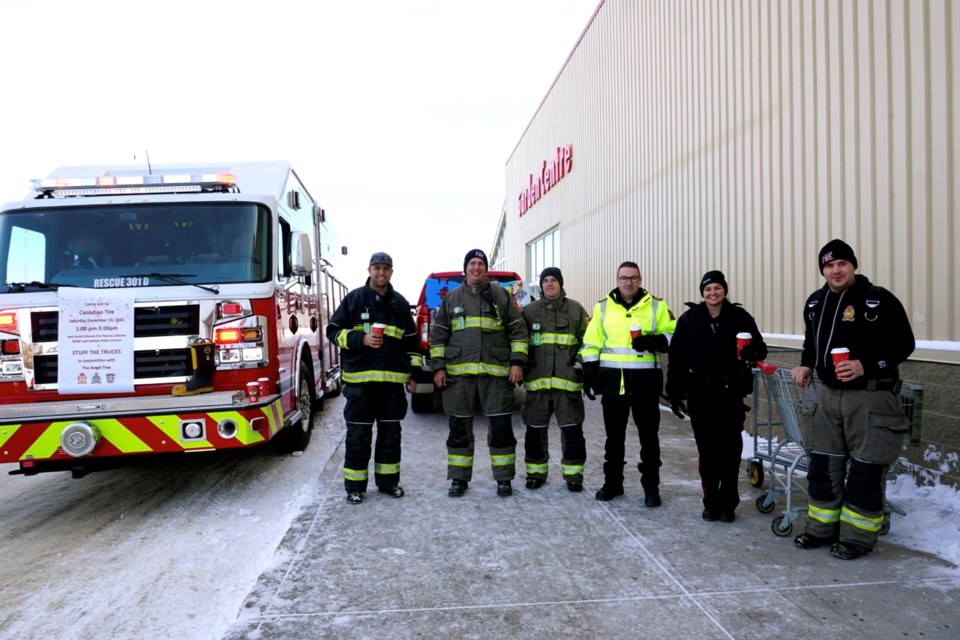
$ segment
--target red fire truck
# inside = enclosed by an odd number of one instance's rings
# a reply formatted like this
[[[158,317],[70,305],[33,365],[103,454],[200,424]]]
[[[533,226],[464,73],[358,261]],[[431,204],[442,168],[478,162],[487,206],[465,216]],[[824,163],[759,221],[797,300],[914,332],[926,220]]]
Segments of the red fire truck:
[[[0,209],[0,421],[0,463],[18,463],[13,475],[70,469],[75,477],[122,462],[125,457],[250,447],[271,441],[285,452],[305,449],[312,435],[312,411],[341,389],[339,353],[324,337],[325,325],[347,290],[331,271],[334,259],[347,250],[338,245],[320,207],[285,161],[160,166],[64,167],[37,181],[28,197]]]

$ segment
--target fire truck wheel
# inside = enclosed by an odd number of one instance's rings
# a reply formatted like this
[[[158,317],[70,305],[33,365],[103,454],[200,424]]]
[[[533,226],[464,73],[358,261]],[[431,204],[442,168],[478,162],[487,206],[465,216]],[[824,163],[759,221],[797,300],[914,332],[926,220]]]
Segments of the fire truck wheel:
[[[311,373],[307,365],[302,362],[300,368],[297,398],[297,408],[300,413],[300,418],[297,422],[286,427],[277,435],[277,446],[279,452],[286,453],[305,450],[311,439],[313,427],[313,413],[312,408],[315,403],[314,386]]]

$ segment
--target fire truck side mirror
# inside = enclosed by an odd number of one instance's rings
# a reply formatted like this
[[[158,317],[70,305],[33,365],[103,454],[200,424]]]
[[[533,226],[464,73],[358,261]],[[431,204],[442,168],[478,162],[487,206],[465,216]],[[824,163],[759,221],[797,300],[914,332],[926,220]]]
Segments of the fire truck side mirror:
[[[313,267],[313,262],[312,249],[309,235],[303,232],[293,232],[291,236],[291,253],[290,260],[292,275],[297,276],[303,276],[312,273]]]

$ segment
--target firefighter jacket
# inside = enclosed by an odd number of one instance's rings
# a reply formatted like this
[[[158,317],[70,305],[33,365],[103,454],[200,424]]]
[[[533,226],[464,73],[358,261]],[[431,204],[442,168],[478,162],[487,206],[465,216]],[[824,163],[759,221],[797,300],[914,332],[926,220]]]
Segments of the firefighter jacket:
[[[618,392],[621,396],[633,387],[634,381],[649,378],[642,375],[643,370],[659,369],[658,355],[647,351],[641,353],[633,349],[630,327],[637,324],[645,335],[664,335],[668,345],[675,328],[676,320],[665,302],[642,289],[638,291],[637,298],[629,304],[624,301],[618,289],[613,289],[608,296],[596,304],[584,338],[581,354],[585,376],[595,371],[599,374],[597,390],[602,393]]]
[[[832,388],[848,390],[874,388],[892,388],[899,378],[898,366],[915,350],[915,339],[906,313],[900,301],[888,290],[872,284],[866,276],[856,274],[854,284],[839,293],[831,291],[827,285],[811,294],[804,307],[805,332],[801,364],[815,370],[823,383]],[[847,382],[839,382],[836,377],[830,351],[843,346],[850,350],[849,359],[861,361],[865,375]]]
[[[527,360],[528,340],[526,325],[515,301],[506,289],[488,280],[481,284],[473,286],[465,283],[447,294],[434,317],[430,340],[430,365],[434,372],[443,369],[451,376],[482,375],[508,378],[511,365],[525,366]]]
[[[524,388],[529,391],[559,390],[577,392],[582,390],[582,373],[579,367],[578,356],[589,319],[585,310],[577,301],[568,298],[562,290],[557,300],[542,298],[529,304],[522,312],[530,336],[528,364],[524,373]]]
[[[407,300],[389,285],[386,293],[382,296],[369,286],[369,277],[365,286],[353,290],[346,295],[327,325],[326,336],[339,346],[343,373],[342,378],[345,383],[356,384],[379,382],[405,383],[410,377],[412,370],[422,367],[422,356],[419,352],[419,340]],[[362,343],[363,335],[370,332],[374,323],[385,324],[383,345],[379,348],[364,347]]]
[[[671,400],[684,400],[691,383],[731,389],[742,397],[753,391],[753,376],[749,361],[739,359],[736,334],[743,332],[751,334],[750,350],[753,361],[761,361],[767,356],[767,348],[752,316],[740,306],[723,300],[718,317],[712,317],[706,303],[687,303],[690,308],[679,318],[670,344],[667,383],[667,393]]]

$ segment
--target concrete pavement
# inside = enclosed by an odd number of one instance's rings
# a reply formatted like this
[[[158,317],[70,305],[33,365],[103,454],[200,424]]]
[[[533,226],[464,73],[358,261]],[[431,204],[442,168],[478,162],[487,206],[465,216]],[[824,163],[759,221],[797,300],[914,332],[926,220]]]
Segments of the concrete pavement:
[[[664,412],[661,425],[663,507],[645,508],[636,465],[639,447],[635,427],[628,428],[625,496],[604,504],[593,496],[602,483],[603,430],[599,400],[587,403],[586,433],[588,449],[585,492],[568,493],[559,473],[559,430],[551,425],[550,480],[536,492],[523,488],[522,427],[517,413],[514,421],[518,442],[518,474],[512,498],[497,498],[490,470],[485,419],[478,419],[475,477],[463,499],[448,498],[445,474],[446,417],[439,412],[428,416],[409,414],[404,422],[402,483],[408,494],[399,501],[372,491],[361,506],[345,504],[342,483],[342,442],[322,473],[320,494],[295,522],[278,551],[278,565],[262,575],[225,638],[579,638],[758,638],[891,637],[956,638],[960,630],[960,570],[943,560],[881,541],[876,553],[856,561],[838,561],[825,549],[805,551],[771,532],[770,522],[783,509],[782,498],[773,514],[759,514],[753,503],[762,492],[741,480],[741,503],[735,523],[703,522],[695,445],[689,425]],[[342,398],[328,403],[326,416],[342,413]],[[342,432],[333,429],[314,438],[342,438]]]

